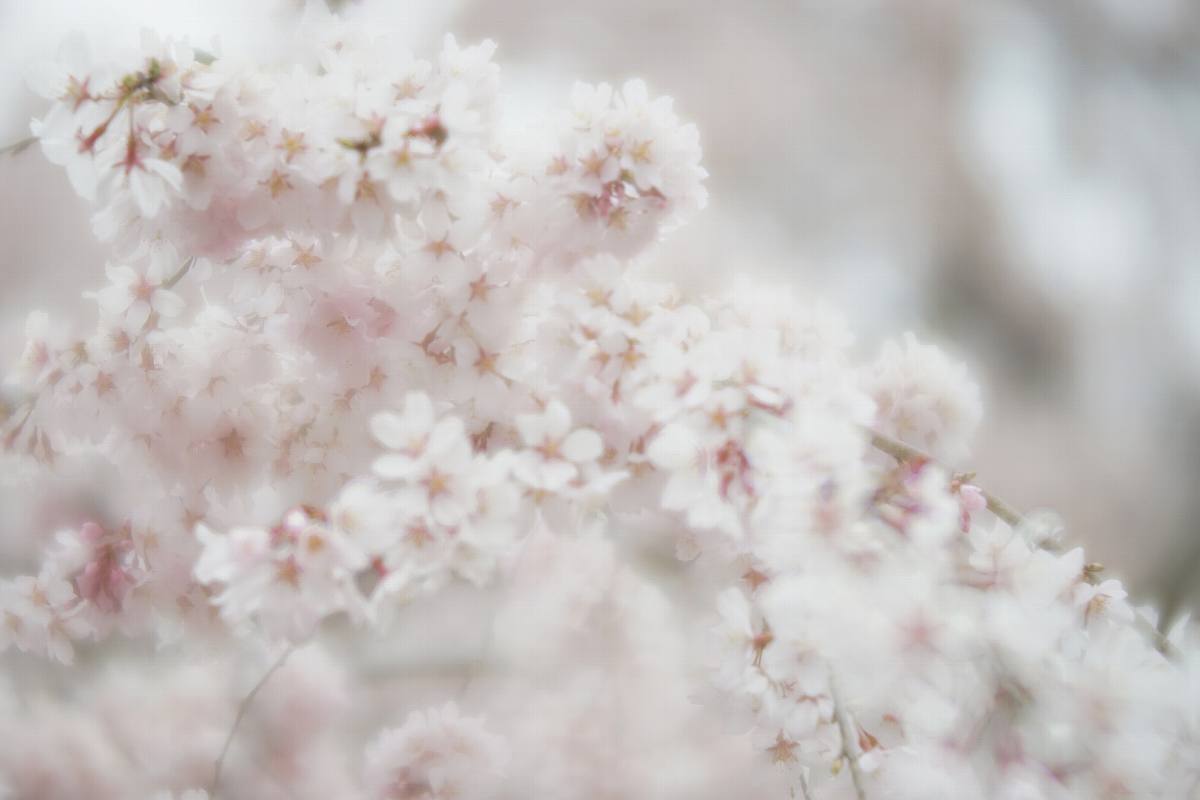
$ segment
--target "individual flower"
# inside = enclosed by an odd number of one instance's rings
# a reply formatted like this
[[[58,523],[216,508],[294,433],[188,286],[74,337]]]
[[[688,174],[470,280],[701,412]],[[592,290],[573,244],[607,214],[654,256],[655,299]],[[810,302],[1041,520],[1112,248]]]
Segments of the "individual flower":
[[[428,399],[409,396],[403,417],[387,413],[377,416],[373,422],[373,430],[381,441],[397,443],[400,449],[375,459],[374,470],[379,478],[403,482],[405,496],[421,506],[439,524],[452,525],[462,520],[475,502],[473,475],[475,460],[461,420],[456,417],[448,417],[433,423]]]
[[[960,458],[966,453],[970,440],[982,416],[979,388],[968,376],[965,367],[952,361],[937,347],[919,342],[910,332],[899,342],[888,342],[874,364],[864,375],[864,387],[877,403],[875,425],[880,432],[926,450],[940,458],[952,460]]]
[[[381,412],[373,417],[370,424],[372,433],[378,442],[391,451],[375,461],[374,471],[382,477],[396,479],[406,478],[414,473],[421,459],[430,448],[436,430],[435,444],[439,450],[461,433],[461,424],[450,418],[445,420],[439,425],[435,416],[432,402],[427,394],[420,392],[411,392],[406,395],[403,413]]]
[[[141,331],[152,314],[168,319],[178,316],[184,308],[184,300],[165,284],[182,265],[182,261],[176,263],[171,252],[154,253],[139,269],[129,265],[111,264],[105,266],[110,285],[95,294],[102,313],[123,323],[124,327],[131,332]]]
[[[514,464],[515,475],[536,491],[551,493],[562,489],[580,476],[580,471],[596,461],[604,452],[603,440],[596,431],[585,428],[572,429],[570,412],[564,404],[556,400],[549,402],[541,413],[517,415],[515,422],[525,448],[518,456]]]

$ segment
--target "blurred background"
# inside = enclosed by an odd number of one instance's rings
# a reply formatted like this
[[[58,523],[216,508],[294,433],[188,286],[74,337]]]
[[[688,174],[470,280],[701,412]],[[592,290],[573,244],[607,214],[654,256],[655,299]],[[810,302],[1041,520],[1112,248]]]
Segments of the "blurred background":
[[[673,279],[714,292],[733,274],[756,274],[828,298],[849,316],[866,358],[887,338],[909,330],[942,344],[968,363],[984,388],[986,416],[971,463],[981,484],[1020,508],[1054,508],[1067,523],[1067,536],[1125,580],[1137,600],[1185,610],[1200,602],[1200,100],[1200,5],[1193,0],[891,0],[605,0],[394,0],[376,3],[409,32],[415,52],[432,52],[442,32],[497,40],[505,87],[520,108],[560,106],[574,80],[615,82],[640,76],[699,126],[710,172],[711,206],[658,254]],[[28,63],[53,56],[67,32],[85,30],[98,53],[133,41],[146,26],[230,53],[249,52],[277,33],[281,17],[300,12],[298,2],[0,0],[0,145],[19,140],[44,106],[23,83]],[[24,314],[33,307],[79,314],[78,293],[98,285],[104,256],[64,175],[33,149],[0,159],[0,355],[7,364],[20,350]],[[335,3],[352,14],[359,2]]]

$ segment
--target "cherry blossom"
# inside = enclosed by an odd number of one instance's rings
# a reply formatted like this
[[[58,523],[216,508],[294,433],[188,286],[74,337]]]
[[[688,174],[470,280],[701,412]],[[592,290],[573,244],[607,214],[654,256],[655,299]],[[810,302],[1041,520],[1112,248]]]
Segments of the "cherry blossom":
[[[126,265],[110,265],[105,269],[111,285],[95,294],[102,313],[122,320],[130,331],[138,331],[144,326],[152,313],[167,318],[178,316],[184,308],[184,302],[180,296],[164,285],[181,263],[173,252],[152,255],[142,273]]]
[[[603,440],[597,432],[586,428],[572,429],[570,412],[560,401],[551,401],[542,413],[517,415],[515,422],[526,450],[521,453],[514,465],[517,476],[537,492],[556,492],[580,477],[580,470],[595,462],[604,452]]]
[[[149,36],[131,57],[100,65],[75,46],[35,81],[50,104],[33,128],[44,152],[95,210],[92,227],[111,252],[87,289],[101,311],[92,328],[35,311],[0,402],[0,513],[13,559],[0,583],[0,652],[18,668],[0,687],[0,778],[17,797],[302,797],[1007,798],[1186,797],[1200,779],[1200,652],[1190,620],[1159,634],[1155,612],[1134,605],[1120,580],[1070,545],[1070,526],[1005,507],[962,467],[982,414],[981,393],[965,367],[908,334],[864,362],[843,319],[816,297],[741,280],[708,297],[651,279],[657,243],[706,205],[698,131],[643,83],[576,85],[558,107],[521,119],[502,92],[495,45],[446,39],[423,60],[353,3],[341,16],[309,3],[283,56],[238,59]],[[83,688],[72,709],[23,689],[44,679],[37,658],[72,664]],[[100,667],[123,660],[132,676],[124,686]],[[143,730],[129,721],[132,706],[155,709]]]
[[[978,388],[966,378],[965,366],[952,363],[939,348],[919,342],[910,332],[899,342],[888,342],[879,358],[865,377],[866,387],[877,403],[877,427],[881,430],[951,459],[961,456],[982,415]]]

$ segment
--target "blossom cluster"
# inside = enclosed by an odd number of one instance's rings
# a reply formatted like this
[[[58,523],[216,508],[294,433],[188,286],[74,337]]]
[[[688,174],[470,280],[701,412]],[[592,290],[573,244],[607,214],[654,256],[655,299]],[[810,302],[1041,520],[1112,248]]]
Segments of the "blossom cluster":
[[[841,317],[820,303],[774,288],[739,286],[720,297],[690,297],[650,277],[649,246],[705,205],[697,131],[640,83],[575,87],[567,112],[532,121],[504,117],[492,43],[463,48],[451,37],[431,62],[412,57],[388,35],[317,16],[302,27],[287,61],[251,65],[154,38],[118,69],[76,61],[42,71],[52,107],[33,127],[45,153],[96,206],[95,232],[113,247],[90,333],[34,312],[0,412],[0,442],[10,492],[50,485],[61,531],[47,548],[29,531],[30,574],[0,580],[0,645],[66,662],[118,634],[181,647],[202,636],[295,648],[347,620],[370,636],[411,603],[434,601],[463,583],[508,593],[492,625],[493,658],[512,675],[479,682],[486,720],[446,707],[417,714],[364,747],[361,774],[331,755],[305,751],[304,764],[330,764],[317,785],[340,797],[692,797],[721,785],[716,763],[733,764],[802,798],[1017,798],[1183,797],[1200,778],[1200,650],[1186,621],[1164,639],[1099,568],[1010,515],[992,516],[983,490],[926,455],[893,458],[871,446],[882,435],[959,461],[981,416],[979,392],[960,365],[909,335],[864,364]],[[717,622],[687,619],[642,571],[670,550],[682,595],[703,596]],[[27,765],[2,763],[17,797],[71,797],[74,775],[31,775]],[[182,767],[156,787],[191,800],[206,782]],[[696,722],[696,698],[731,730],[721,735]],[[742,742],[755,756],[710,763],[705,753],[736,751]],[[589,716],[610,721],[603,737],[585,732]],[[248,772],[240,796],[268,796]],[[623,683],[594,666],[610,658]]]

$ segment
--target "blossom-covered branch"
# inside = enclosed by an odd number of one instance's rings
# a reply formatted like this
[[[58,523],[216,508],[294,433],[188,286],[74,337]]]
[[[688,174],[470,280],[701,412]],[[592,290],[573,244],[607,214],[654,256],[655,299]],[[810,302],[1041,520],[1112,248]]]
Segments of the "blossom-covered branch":
[[[965,484],[965,480],[973,480],[972,475],[960,480],[960,492],[976,492],[984,500],[987,510],[1015,529],[1020,529],[1027,524],[1026,518],[1010,505],[983,489],[973,484]],[[871,445],[878,450],[891,456],[901,463],[910,464],[922,464],[932,461],[932,457],[915,448],[873,431],[869,432]],[[1159,651],[1171,657],[1178,657],[1178,653],[1170,638],[1154,626],[1146,617],[1139,615],[1136,621],[1137,625],[1152,640]],[[1084,565],[1084,578],[1093,584],[1099,581],[1097,577],[1104,569],[1103,565],[1094,562]],[[1036,542],[1042,547],[1052,549],[1059,544],[1051,538],[1041,538]]]
[[[891,456],[900,462],[917,463],[932,461],[932,457],[916,448],[876,432],[869,432],[871,445],[878,450]],[[1020,512],[1010,505],[984,489],[976,487],[986,504],[987,510],[1014,528],[1021,526],[1025,521]]]
[[[157,642],[161,653],[289,648],[313,640],[312,655],[278,662],[246,697],[206,676],[201,702],[159,702],[189,713],[160,723],[181,746],[171,753],[113,723],[63,732],[57,716],[28,709],[29,729],[53,742],[79,735],[101,766],[45,763],[60,746],[0,753],[0,775],[18,798],[73,798],[93,783],[102,797],[203,797],[198,781],[229,797],[502,798],[795,796],[858,799],[1183,797],[1200,775],[1196,634],[1185,620],[1154,648],[1118,580],[1101,580],[1080,549],[1055,551],[1028,537],[1024,516],[941,466],[964,457],[983,407],[965,367],[910,334],[886,343],[876,358],[861,357],[841,316],[812,297],[741,281],[714,297],[692,296],[649,277],[656,244],[706,205],[698,131],[640,82],[576,86],[561,108],[524,120],[503,99],[492,42],[463,46],[450,36],[428,61],[409,54],[391,34],[310,7],[286,57],[254,63],[151,38],[122,64],[93,64],[77,46],[37,74],[51,107],[33,126],[43,152],[96,208],[93,227],[111,255],[94,276],[95,327],[31,313],[24,355],[5,381],[18,402],[0,420],[5,490],[36,509],[10,526],[27,568],[0,581],[0,649],[69,664],[82,679],[126,640]],[[424,709],[352,654],[352,642],[384,653],[397,644],[489,656],[486,675],[429,675]],[[643,564],[671,549],[686,566],[671,581],[651,579]],[[464,597],[488,606],[480,632],[461,628]],[[716,607],[699,621],[684,598]],[[391,626],[408,614],[419,619],[401,635]]]

